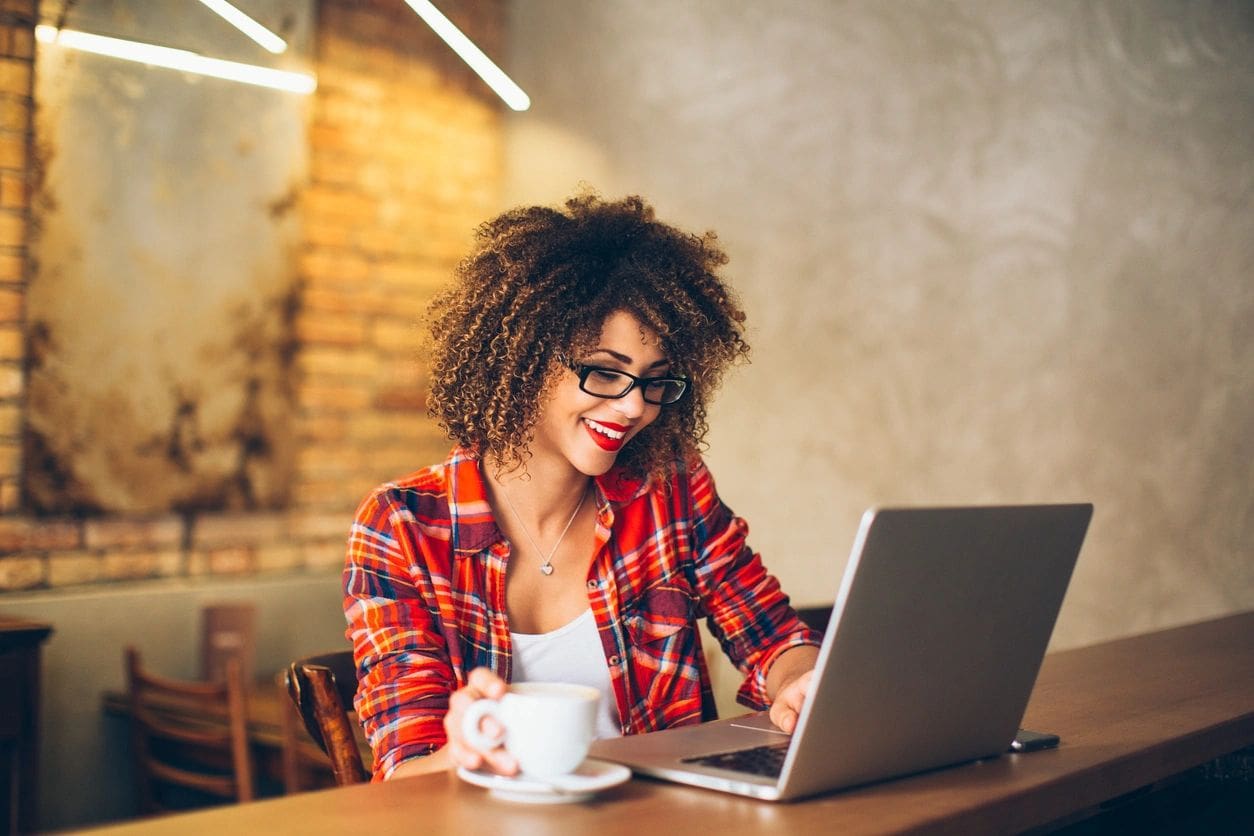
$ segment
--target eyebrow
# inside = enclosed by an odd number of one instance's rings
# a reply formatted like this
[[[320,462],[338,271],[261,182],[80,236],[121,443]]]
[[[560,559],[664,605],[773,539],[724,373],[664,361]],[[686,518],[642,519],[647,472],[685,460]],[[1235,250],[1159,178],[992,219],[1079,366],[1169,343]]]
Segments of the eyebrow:
[[[625,365],[629,365],[633,362],[632,358],[628,356],[606,348],[598,348],[589,353],[594,354],[603,353],[608,355]],[[663,357],[646,368],[653,369],[671,365],[671,361]]]

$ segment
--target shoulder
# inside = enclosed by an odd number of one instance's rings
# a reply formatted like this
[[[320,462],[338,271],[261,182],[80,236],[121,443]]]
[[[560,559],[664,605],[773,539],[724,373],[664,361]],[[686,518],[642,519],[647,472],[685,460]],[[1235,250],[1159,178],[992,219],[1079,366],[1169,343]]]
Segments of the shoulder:
[[[429,524],[447,523],[449,516],[450,472],[449,461],[428,466],[377,486],[367,495],[358,508],[357,518],[360,523],[372,520],[378,522],[393,521],[398,514],[407,521]]]

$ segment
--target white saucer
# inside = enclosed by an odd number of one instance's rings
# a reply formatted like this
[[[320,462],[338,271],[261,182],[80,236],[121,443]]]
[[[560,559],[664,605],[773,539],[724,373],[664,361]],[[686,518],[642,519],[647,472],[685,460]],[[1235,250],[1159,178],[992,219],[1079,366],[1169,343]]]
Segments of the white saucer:
[[[544,780],[520,776],[510,777],[479,771],[472,771],[462,767],[458,768],[457,775],[468,783],[488,789],[491,795],[499,799],[534,804],[559,804],[586,800],[597,792],[619,785],[630,779],[631,771],[625,766],[587,758],[573,773]]]

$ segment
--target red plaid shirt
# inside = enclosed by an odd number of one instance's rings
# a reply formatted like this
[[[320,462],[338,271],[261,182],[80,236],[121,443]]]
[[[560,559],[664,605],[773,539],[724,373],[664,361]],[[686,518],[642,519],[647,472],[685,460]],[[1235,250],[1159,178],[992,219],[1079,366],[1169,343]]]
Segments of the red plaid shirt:
[[[736,699],[755,710],[768,708],[765,674],[781,652],[799,644],[817,644],[819,637],[800,622],[778,584],[744,542],[748,527],[719,500],[709,471],[700,460],[672,472],[668,488],[626,478],[617,469],[596,480],[596,553],[587,577],[588,596],[604,651],[624,735],[713,719],[715,708],[696,623],[703,616],[730,659],[747,675]],[[494,522],[477,459],[457,448],[445,462],[380,487],[360,506],[349,540],[344,580],[347,635],[353,644],[360,682],[355,704],[374,753],[374,777],[383,779],[404,760],[434,752],[446,742],[442,723],[451,692],[465,684],[469,671],[483,665],[509,681],[511,674],[511,646],[505,599],[505,576],[511,548]]]

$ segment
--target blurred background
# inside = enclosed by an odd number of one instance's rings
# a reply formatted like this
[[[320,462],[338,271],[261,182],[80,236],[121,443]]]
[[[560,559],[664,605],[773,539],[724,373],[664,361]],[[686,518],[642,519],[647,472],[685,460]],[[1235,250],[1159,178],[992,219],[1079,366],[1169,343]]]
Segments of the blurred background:
[[[373,485],[442,458],[448,445],[425,415],[418,318],[487,217],[517,203],[557,203],[587,184],[610,198],[638,192],[670,223],[718,233],[731,258],[726,272],[748,310],[753,363],[731,373],[711,417],[708,458],[724,499],[751,523],[751,541],[799,605],[830,603],[863,509],[878,504],[1091,500],[1095,516],[1054,637],[1057,650],[1254,607],[1254,8],[1247,2],[831,2],[820,0],[440,0],[436,5],[530,94],[531,109],[514,113],[400,0],[239,0],[238,6],[288,40],[287,52],[270,56],[196,2],[0,0],[0,614],[52,625],[42,653],[40,825],[65,828],[131,813],[124,726],[101,710],[101,692],[122,687],[122,646],[138,644],[154,668],[185,677],[197,670],[202,606],[226,599],[255,605],[257,672],[271,673],[301,654],[344,647],[338,573],[353,508]],[[316,77],[313,93],[283,92],[113,59],[35,40],[37,24],[159,44]],[[732,711],[735,672],[716,669],[721,706]]]

